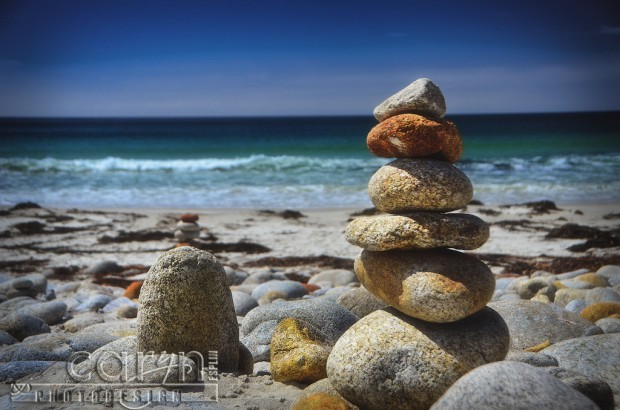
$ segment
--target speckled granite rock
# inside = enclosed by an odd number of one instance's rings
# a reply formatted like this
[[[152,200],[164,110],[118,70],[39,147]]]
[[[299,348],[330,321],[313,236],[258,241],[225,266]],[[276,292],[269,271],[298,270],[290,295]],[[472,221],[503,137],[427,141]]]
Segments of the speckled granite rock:
[[[371,153],[379,157],[409,158],[430,156],[453,163],[457,162],[462,152],[462,143],[460,135],[455,125],[449,121],[435,121],[416,114],[402,114],[390,118],[376,125],[367,136],[367,144]]]
[[[362,287],[352,289],[343,294],[337,299],[337,303],[350,311],[358,317],[363,317],[377,310],[389,307],[389,305],[374,295],[362,286]]]
[[[465,214],[446,214],[426,212],[420,212],[403,215],[384,214],[355,218],[347,227],[345,232],[347,241],[354,245],[373,251],[381,251],[393,249],[407,249],[452,248],[469,250],[478,248],[486,242],[489,236],[489,226],[482,220],[476,216]]]
[[[509,340],[508,329],[499,315],[488,307],[467,318],[453,323],[435,324],[411,318],[393,309],[376,311],[358,321],[337,341],[327,362],[328,377],[334,388],[346,399],[361,408],[376,409],[397,408],[426,409],[442,395],[459,377],[478,366],[503,359],[507,353]]]
[[[383,121],[392,116],[405,113],[414,113],[437,118],[443,118],[446,111],[446,105],[444,97],[438,86],[433,83],[430,79],[422,78],[415,81],[400,91],[388,98],[374,109],[374,116],[379,121]]]
[[[428,159],[417,159],[401,158],[382,166],[371,178],[368,187],[368,194],[374,205],[381,211],[389,213],[402,213],[420,211],[432,211],[445,212],[463,208],[471,201],[473,193],[473,187],[467,176],[455,166],[443,161]]]
[[[484,365],[470,372],[457,381],[430,409],[435,410],[455,410],[468,409],[485,410],[508,409],[585,410],[594,410],[598,408],[595,403],[585,396],[549,374],[545,370],[523,363],[505,361]]]
[[[442,249],[425,251],[387,251],[381,252],[363,251],[355,260],[355,271],[365,288],[379,298],[401,311],[413,317],[433,322],[449,322],[461,319],[483,308],[491,299],[495,285],[494,275],[484,263],[473,257],[453,250]]]
[[[196,351],[208,358],[209,351],[218,351],[218,363],[220,371],[237,369],[239,353],[238,349],[239,333],[231,292],[227,285],[224,269],[217,259],[207,252],[190,247],[179,247],[165,253],[152,266],[141,290],[139,299],[141,306],[138,314],[137,327],[138,351],[149,351],[174,353]]]

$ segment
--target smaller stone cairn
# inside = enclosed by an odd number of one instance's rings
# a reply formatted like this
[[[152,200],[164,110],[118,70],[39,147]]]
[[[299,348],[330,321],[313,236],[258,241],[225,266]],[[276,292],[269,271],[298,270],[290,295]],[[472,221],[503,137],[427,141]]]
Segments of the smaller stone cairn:
[[[377,156],[398,158],[379,169],[371,178],[368,189],[370,198],[381,214],[356,218],[346,228],[346,237],[349,242],[364,249],[355,261],[355,272],[364,288],[392,307],[376,311],[360,319],[337,341],[327,361],[327,374],[334,388],[347,400],[361,408],[404,408],[427,409],[460,377],[475,367],[504,358],[509,348],[508,328],[498,313],[486,306],[494,293],[495,279],[489,268],[476,258],[453,249],[468,250],[480,247],[489,237],[489,226],[474,215],[448,212],[464,208],[472,199],[473,187],[466,175],[453,165],[462,154],[462,141],[456,126],[443,118],[446,110],[444,98],[439,88],[430,79],[419,79],[378,106],[373,113],[380,122],[368,134],[367,143],[370,151]]]
[[[174,233],[175,238],[181,243],[190,241],[200,237],[201,227],[197,222],[200,217],[196,214],[188,213],[181,215],[179,222],[177,224],[177,228]]]

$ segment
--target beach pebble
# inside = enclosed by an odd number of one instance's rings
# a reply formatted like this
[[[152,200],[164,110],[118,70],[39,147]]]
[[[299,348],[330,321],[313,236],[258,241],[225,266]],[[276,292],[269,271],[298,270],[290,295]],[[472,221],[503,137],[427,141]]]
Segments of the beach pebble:
[[[588,305],[584,299],[574,299],[569,302],[564,308],[565,310],[578,314]]]
[[[519,281],[516,285],[516,291],[522,299],[532,299],[536,295],[545,295],[549,300],[553,300],[557,289],[553,284],[554,280],[552,278],[536,277],[538,278],[533,278],[523,281]]]
[[[250,274],[247,278],[243,280],[242,285],[255,285],[264,283],[268,281],[276,279],[275,274],[272,270],[267,268],[267,269],[260,270]]]
[[[61,326],[66,332],[74,333],[78,332],[87,327],[96,324],[104,322],[104,316],[96,312],[86,312],[77,315],[63,323]]]
[[[118,264],[116,261],[107,260],[98,263],[91,267],[87,269],[84,273],[92,275],[102,275],[118,273],[123,271],[123,267]]]
[[[137,323],[135,319],[119,319],[119,320],[101,323],[93,324],[82,329],[82,333],[89,333],[108,334],[117,337],[135,336],[137,333]]]
[[[610,288],[604,287],[598,287],[587,291],[585,300],[588,305],[601,302],[620,302],[620,295],[614,291]]]
[[[317,285],[321,287],[333,287],[344,286],[353,283],[359,283],[358,279],[353,271],[345,269],[329,269],[312,276],[307,283]]]
[[[258,302],[262,297],[271,292],[277,292],[277,298],[281,298],[287,300],[300,298],[308,293],[308,290],[299,282],[288,280],[281,281],[277,280],[273,280],[266,282],[259,285],[253,290],[251,296]]]
[[[371,200],[378,210],[389,213],[402,213],[420,211],[436,211],[447,212],[465,207],[472,200],[473,190],[472,184],[465,174],[453,165],[446,162],[429,159],[398,159],[383,166],[371,177],[368,187],[368,193]]]
[[[67,361],[74,351],[69,345],[66,338],[62,335],[46,334],[44,338],[38,338],[26,339],[21,343],[14,344],[0,351],[0,362],[21,361]]]
[[[253,354],[255,361],[269,360],[269,344],[274,330],[278,323],[285,318],[292,317],[309,323],[323,332],[330,342],[334,342],[357,320],[356,316],[341,306],[331,301],[320,298],[314,298],[266,305],[260,306],[250,311],[245,317],[241,327],[242,333],[246,336],[241,340]]]
[[[536,352],[531,352],[512,350],[508,352],[505,360],[509,361],[513,361],[525,363],[534,366],[539,367],[558,366],[557,360],[551,356]]]
[[[36,317],[23,313],[15,312],[1,319],[0,320],[0,330],[4,331],[8,333],[18,340],[21,341],[29,336],[45,333],[50,333],[51,331],[49,326],[42,320]]]
[[[581,289],[563,288],[557,290],[555,294],[554,303],[561,307],[565,307],[569,302],[573,300],[580,299],[584,300],[587,293],[587,289]]]
[[[558,281],[560,285],[561,288],[566,288],[580,290],[586,290],[591,289],[595,287],[594,285],[588,282],[574,279],[566,279],[568,280],[564,280]]]
[[[334,388],[346,399],[361,408],[427,408],[434,402],[462,375],[480,365],[503,359],[508,351],[509,336],[507,328],[500,316],[491,309],[485,308],[479,312],[457,322],[441,324],[431,323],[409,317],[393,309],[375,311],[361,319],[348,330],[335,344],[327,361],[327,374]]]
[[[141,307],[138,316],[138,351],[170,352],[168,353],[196,351],[208,358],[209,351],[218,351],[219,370],[236,370],[238,365],[238,348],[239,332],[231,292],[226,284],[226,278],[224,269],[217,259],[207,252],[190,247],[179,247],[165,253],[153,264],[143,285],[139,299]]]
[[[350,311],[358,317],[361,318],[377,310],[389,307],[389,305],[375,296],[364,287],[359,287],[348,291],[342,295],[337,299],[337,303]]]
[[[596,325],[600,327],[603,331],[605,333],[620,333],[620,318],[603,318],[596,321]]]
[[[73,313],[74,312],[97,311],[105,306],[114,299],[110,296],[105,294],[96,294],[89,297],[85,301],[81,303],[73,309]]]
[[[373,112],[376,119],[381,122],[392,116],[405,113],[413,113],[440,119],[445,116],[446,109],[446,105],[444,97],[439,87],[427,78],[421,78],[416,80],[406,87],[395,94],[389,97],[375,108]]]
[[[487,305],[498,312],[502,317],[510,330],[511,341],[509,346],[513,350],[522,350],[536,346],[546,341],[556,343],[566,339],[601,333],[601,329],[584,319],[553,304],[545,304],[528,300],[515,300],[513,301],[504,301],[492,302]]]
[[[580,392],[589,398],[599,406],[601,410],[614,410],[614,399],[613,392],[608,383],[598,378],[588,377],[581,373],[560,367],[547,367],[544,370],[574,389]]]
[[[595,288],[599,287],[603,287],[610,286],[606,278],[595,273],[589,273],[583,274],[578,276],[573,279],[575,281],[579,281],[586,282],[590,284]]]
[[[224,266],[224,271],[225,269],[227,283],[229,286],[238,285],[244,282],[245,279],[248,278],[249,274],[243,271],[237,270],[229,266]]]
[[[17,361],[13,362],[0,364],[0,383],[7,383],[16,381],[26,376],[32,375],[43,372],[56,362],[50,361]]]
[[[590,270],[586,269],[577,269],[577,270],[566,272],[559,274],[555,275],[556,279],[561,280],[571,279],[586,273],[590,272]]]
[[[513,277],[499,277],[501,278],[496,278],[495,285],[495,289],[498,290],[507,290],[508,286],[517,279]]]
[[[581,311],[579,315],[583,318],[593,323],[600,319],[609,317],[613,315],[620,315],[620,303],[616,302],[599,302],[587,306]]]
[[[270,361],[270,346],[272,337],[279,322],[278,320],[268,320],[261,323],[247,333],[243,332],[243,337],[241,338],[241,342],[250,352],[255,363],[263,361]]]
[[[0,330],[0,346],[10,345],[18,342],[18,340],[14,338],[11,334],[7,333],[6,331]]]
[[[346,403],[348,407],[342,410],[357,408],[357,406],[355,406],[342,397],[335,389],[329,380],[329,378],[324,378],[313,383],[309,385],[303,390],[303,394],[307,397],[316,393],[324,393],[329,395],[338,397]]]
[[[44,302],[27,305],[19,308],[15,312],[19,314],[24,314],[36,317],[42,320],[49,325],[53,325],[58,323],[62,320],[67,309],[67,305],[65,303],[58,301],[51,301],[49,302]]]
[[[611,334],[604,334],[565,340],[545,348],[541,352],[557,359],[559,363],[560,367],[577,372],[581,373],[588,377],[601,379],[609,384],[614,394],[615,402],[620,404],[620,348],[620,333],[615,333]]]
[[[505,361],[489,364],[479,367],[468,373],[453,384],[445,393],[430,409],[435,410],[455,410],[468,409],[485,410],[508,409],[584,410],[598,408],[595,403],[585,396],[549,374],[545,370],[523,363]]]
[[[351,409],[348,402],[338,395],[332,395],[325,393],[317,392],[299,398],[293,405],[291,409],[294,410],[320,410],[327,409],[346,410]]]
[[[615,286],[620,285],[620,266],[616,265],[605,265],[600,268],[596,273],[601,276],[607,279],[610,286]]]
[[[137,304],[135,305],[123,305],[116,310],[116,316],[120,318],[127,318],[131,319],[133,318],[137,318],[137,316],[139,308]]]
[[[489,237],[489,226],[482,220],[476,216],[465,214],[446,214],[426,212],[419,212],[405,215],[384,214],[355,218],[347,227],[345,233],[347,241],[354,245],[373,251],[381,251],[395,249],[419,249],[438,248],[475,249],[483,245]]]
[[[453,250],[442,249],[426,251],[394,251],[374,252],[364,250],[355,260],[355,271],[364,287],[380,299],[410,316],[433,322],[449,322],[461,319],[481,309],[490,301],[494,291],[495,281],[493,274],[485,264],[474,257]]]
[[[286,382],[292,381],[306,383],[311,383],[327,377],[326,370],[327,359],[333,345],[328,342],[328,338],[318,329],[306,322],[292,318],[285,318],[277,325],[272,337],[270,347],[270,367],[272,376],[275,381]]]
[[[354,284],[350,284],[345,286],[336,286],[338,287],[324,289],[326,292],[322,295],[322,299],[329,300],[333,302],[337,302],[341,295],[347,293],[350,289],[354,289],[353,285],[360,285],[356,281]]]
[[[125,297],[126,296],[122,296],[112,300],[105,304],[105,306],[101,309],[102,313],[112,313],[118,311],[118,309],[124,306],[128,306],[133,307],[137,309],[139,306],[139,304],[129,298]]]
[[[462,144],[461,137],[456,126],[452,122],[443,120],[437,121],[415,114],[401,114],[385,120],[372,128],[367,137],[367,144],[371,153],[380,157],[409,158],[430,156],[452,163],[457,162],[462,152]]]
[[[236,316],[244,316],[251,310],[258,306],[257,301],[251,296],[246,293],[234,290],[231,292],[235,311]]]

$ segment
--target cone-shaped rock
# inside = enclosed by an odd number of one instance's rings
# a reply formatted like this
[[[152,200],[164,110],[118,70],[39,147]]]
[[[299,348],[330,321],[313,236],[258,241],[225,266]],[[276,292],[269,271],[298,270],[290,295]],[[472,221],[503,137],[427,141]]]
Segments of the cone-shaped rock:
[[[383,166],[371,177],[368,187],[368,193],[372,202],[379,210],[389,213],[402,213],[420,211],[434,211],[443,212],[452,211],[464,207],[471,201],[473,194],[473,187],[467,176],[455,166],[443,161],[431,159],[411,159],[403,158],[391,162]]]
[[[422,78],[415,81],[405,88],[388,98],[374,109],[374,116],[379,122],[395,115],[407,113],[419,114],[440,119],[444,117],[446,110],[446,105],[444,97],[438,86],[433,83],[430,79]]]
[[[443,120],[437,121],[415,114],[402,114],[390,118],[376,125],[367,136],[367,144],[370,151],[375,155],[381,157],[409,158],[416,157],[433,156],[454,164],[460,158],[462,151],[462,143],[460,135],[455,125],[451,122]]]
[[[225,271],[216,258],[207,252],[190,247],[179,247],[167,252],[160,257],[151,268],[142,286],[139,298],[141,306],[138,313],[137,325],[138,351],[145,352],[149,351],[175,353],[196,351],[203,355],[205,363],[211,351],[217,351],[219,370],[237,370],[239,356],[239,342],[238,327],[231,292],[227,286]]]
[[[355,272],[365,288],[379,298],[394,307],[410,316],[428,321],[441,323],[456,321],[472,314],[481,309],[491,300],[495,285],[495,279],[489,268],[482,262],[472,256],[448,249],[421,251],[391,251],[375,252],[363,250],[354,263]]]
[[[392,309],[376,311],[358,321],[337,341],[327,361],[327,374],[334,388],[347,400],[363,409],[428,409],[456,380],[469,371],[487,363],[502,360],[508,351],[509,335],[508,330],[500,315],[489,308],[485,308],[474,315],[453,323],[435,324],[412,318]]]
[[[482,220],[474,215],[462,214],[446,214],[426,212],[419,212],[402,215],[383,214],[356,218],[346,228],[346,238],[350,243],[371,251],[381,251],[395,249],[410,249],[451,248],[468,250],[475,249],[483,245],[489,237],[489,226]]]

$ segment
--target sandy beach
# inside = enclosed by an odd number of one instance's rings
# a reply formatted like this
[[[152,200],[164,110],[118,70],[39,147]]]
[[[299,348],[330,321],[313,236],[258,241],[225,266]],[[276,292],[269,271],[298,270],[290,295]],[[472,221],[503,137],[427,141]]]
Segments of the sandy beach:
[[[121,265],[151,265],[159,255],[176,244],[173,233],[180,214],[190,212],[199,215],[199,223],[202,228],[199,243],[218,257],[223,263],[235,266],[281,264],[345,264],[359,253],[359,249],[345,241],[344,230],[349,220],[365,210],[352,208],[332,209],[269,210],[229,209],[61,209],[27,208],[2,211],[0,222],[0,253],[4,271],[13,274],[67,267],[78,272],[105,260],[112,260]],[[553,210],[543,203],[538,205],[505,205],[499,206],[471,205],[461,211],[476,215],[491,225],[490,239],[482,247],[470,252],[481,256],[493,269],[496,274],[527,273],[510,267],[509,262],[498,260],[500,255],[526,261],[545,260],[583,260],[584,268],[596,269],[597,260],[612,260],[620,255],[617,239],[597,242],[578,251],[568,249],[601,236],[600,232],[616,232],[620,226],[620,204],[557,204]],[[554,237],[549,237],[550,231],[572,225],[593,228],[588,232],[566,229]],[[329,263],[328,257],[339,259]]]

